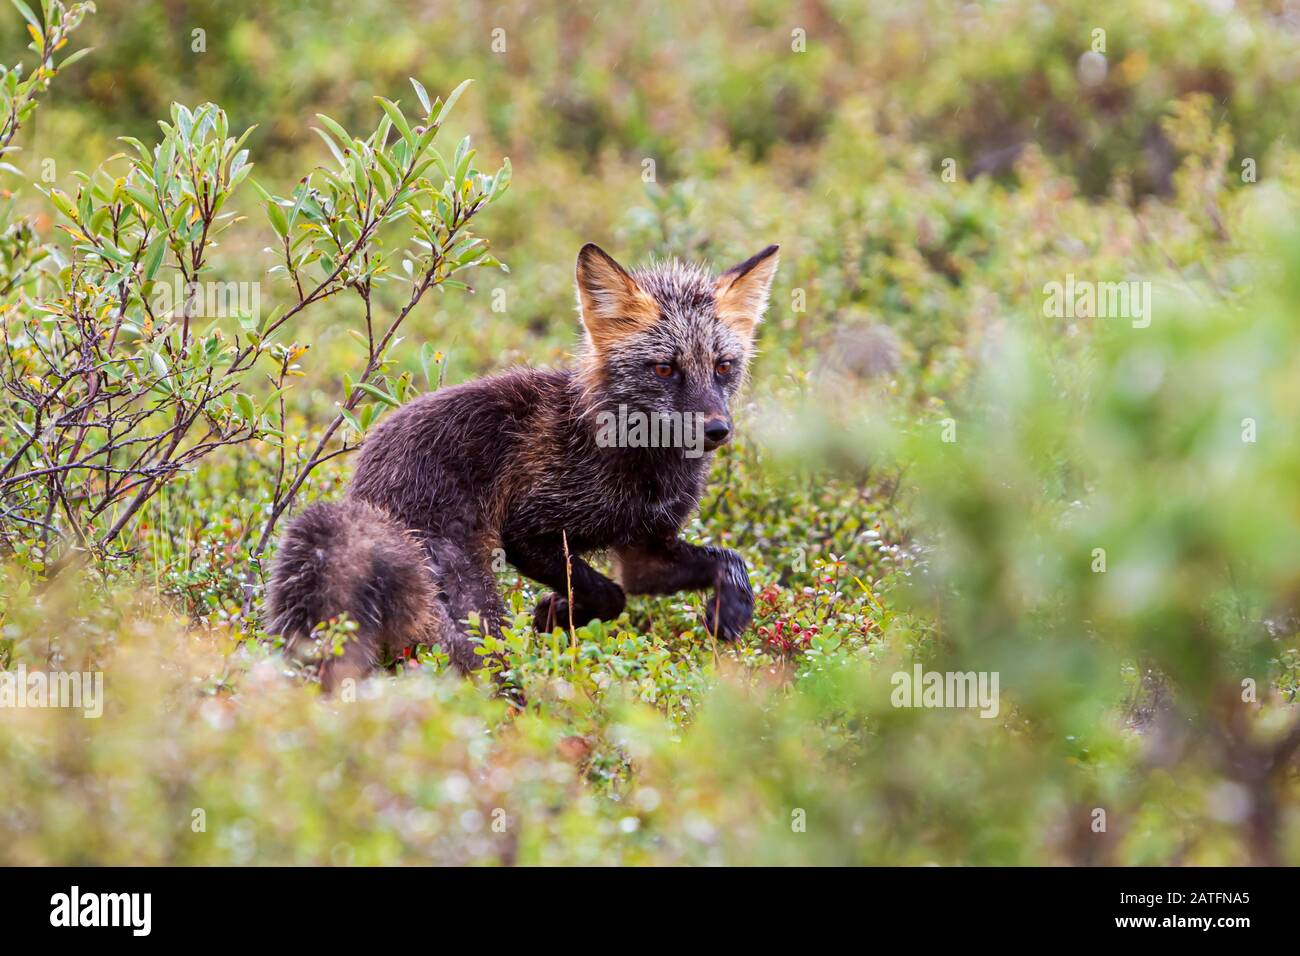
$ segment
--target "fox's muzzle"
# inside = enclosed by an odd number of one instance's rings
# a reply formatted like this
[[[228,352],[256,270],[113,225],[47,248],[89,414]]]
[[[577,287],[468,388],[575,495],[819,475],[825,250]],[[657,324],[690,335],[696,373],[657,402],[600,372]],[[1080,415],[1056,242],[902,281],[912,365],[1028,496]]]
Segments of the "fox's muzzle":
[[[729,440],[731,433],[731,424],[729,420],[719,417],[715,417],[706,420],[703,425],[704,445],[706,451],[712,451],[724,444]]]

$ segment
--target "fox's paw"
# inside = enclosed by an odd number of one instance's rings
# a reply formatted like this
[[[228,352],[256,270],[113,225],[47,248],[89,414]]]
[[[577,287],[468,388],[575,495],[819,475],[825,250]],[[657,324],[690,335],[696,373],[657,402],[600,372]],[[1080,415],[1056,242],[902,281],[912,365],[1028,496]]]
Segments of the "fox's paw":
[[[724,641],[734,640],[747,630],[752,619],[754,598],[743,559],[734,552],[727,552],[727,557],[716,588],[707,601],[705,614],[706,626],[711,634]]]
[[[748,628],[751,622],[754,600],[751,592],[732,589],[721,589],[713,593],[708,600],[705,615],[707,629],[719,639],[725,641],[731,641],[742,635]]]
[[[534,627],[537,632],[549,634],[556,627],[567,630],[571,622],[577,628],[597,619],[614,620],[625,608],[625,595],[621,588],[611,582],[605,582],[606,586],[588,591],[574,600],[571,614],[569,598],[556,593],[548,593],[539,601],[534,613]]]
[[[550,634],[557,627],[567,630],[569,623],[569,603],[567,599],[555,593],[548,593],[539,600],[534,612],[533,621],[534,628],[537,633]]]

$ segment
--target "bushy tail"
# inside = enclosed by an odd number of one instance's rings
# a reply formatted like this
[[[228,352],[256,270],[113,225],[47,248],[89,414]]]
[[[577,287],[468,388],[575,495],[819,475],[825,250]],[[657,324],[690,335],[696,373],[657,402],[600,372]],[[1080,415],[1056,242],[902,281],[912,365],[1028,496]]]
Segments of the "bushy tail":
[[[382,648],[396,655],[415,644],[437,644],[446,649],[457,669],[466,672],[478,664],[472,639],[456,626],[439,597],[437,585],[422,547],[389,513],[364,501],[348,498],[338,503],[315,503],[290,524],[281,539],[268,588],[265,619],[269,632],[283,634],[290,648],[308,636],[315,626],[345,613],[358,625],[353,640],[347,640],[342,656],[326,656],[321,673],[324,688],[331,692],[344,677],[362,678],[376,665]]]

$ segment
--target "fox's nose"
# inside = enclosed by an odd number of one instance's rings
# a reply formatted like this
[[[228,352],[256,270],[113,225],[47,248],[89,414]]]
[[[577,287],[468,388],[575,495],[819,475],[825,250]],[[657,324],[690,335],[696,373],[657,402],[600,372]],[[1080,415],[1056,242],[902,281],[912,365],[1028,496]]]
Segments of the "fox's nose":
[[[722,419],[712,419],[705,422],[704,427],[704,435],[707,442],[712,445],[719,445],[729,437],[731,429],[729,423]]]

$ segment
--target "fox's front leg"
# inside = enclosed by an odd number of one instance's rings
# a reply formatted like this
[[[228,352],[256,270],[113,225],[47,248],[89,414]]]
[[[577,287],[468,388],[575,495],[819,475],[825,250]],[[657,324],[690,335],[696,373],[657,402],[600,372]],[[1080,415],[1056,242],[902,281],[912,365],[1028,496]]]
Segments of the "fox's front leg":
[[[566,573],[563,539],[548,540],[507,541],[505,547],[506,559],[523,574],[551,588],[553,592],[540,599],[534,614],[534,628],[540,632],[549,633],[556,625],[566,629],[572,617],[573,626],[580,626],[594,619],[610,620],[622,613],[626,602],[624,591],[613,581],[596,571],[579,557],[571,556]],[[571,616],[568,597],[571,592],[573,600]]]
[[[714,593],[706,603],[706,627],[722,640],[733,640],[747,629],[752,617],[754,599],[745,562],[736,551],[723,548],[695,546],[674,537],[615,549],[616,576],[625,591],[632,594],[669,594],[684,590],[701,590],[712,586]]]

